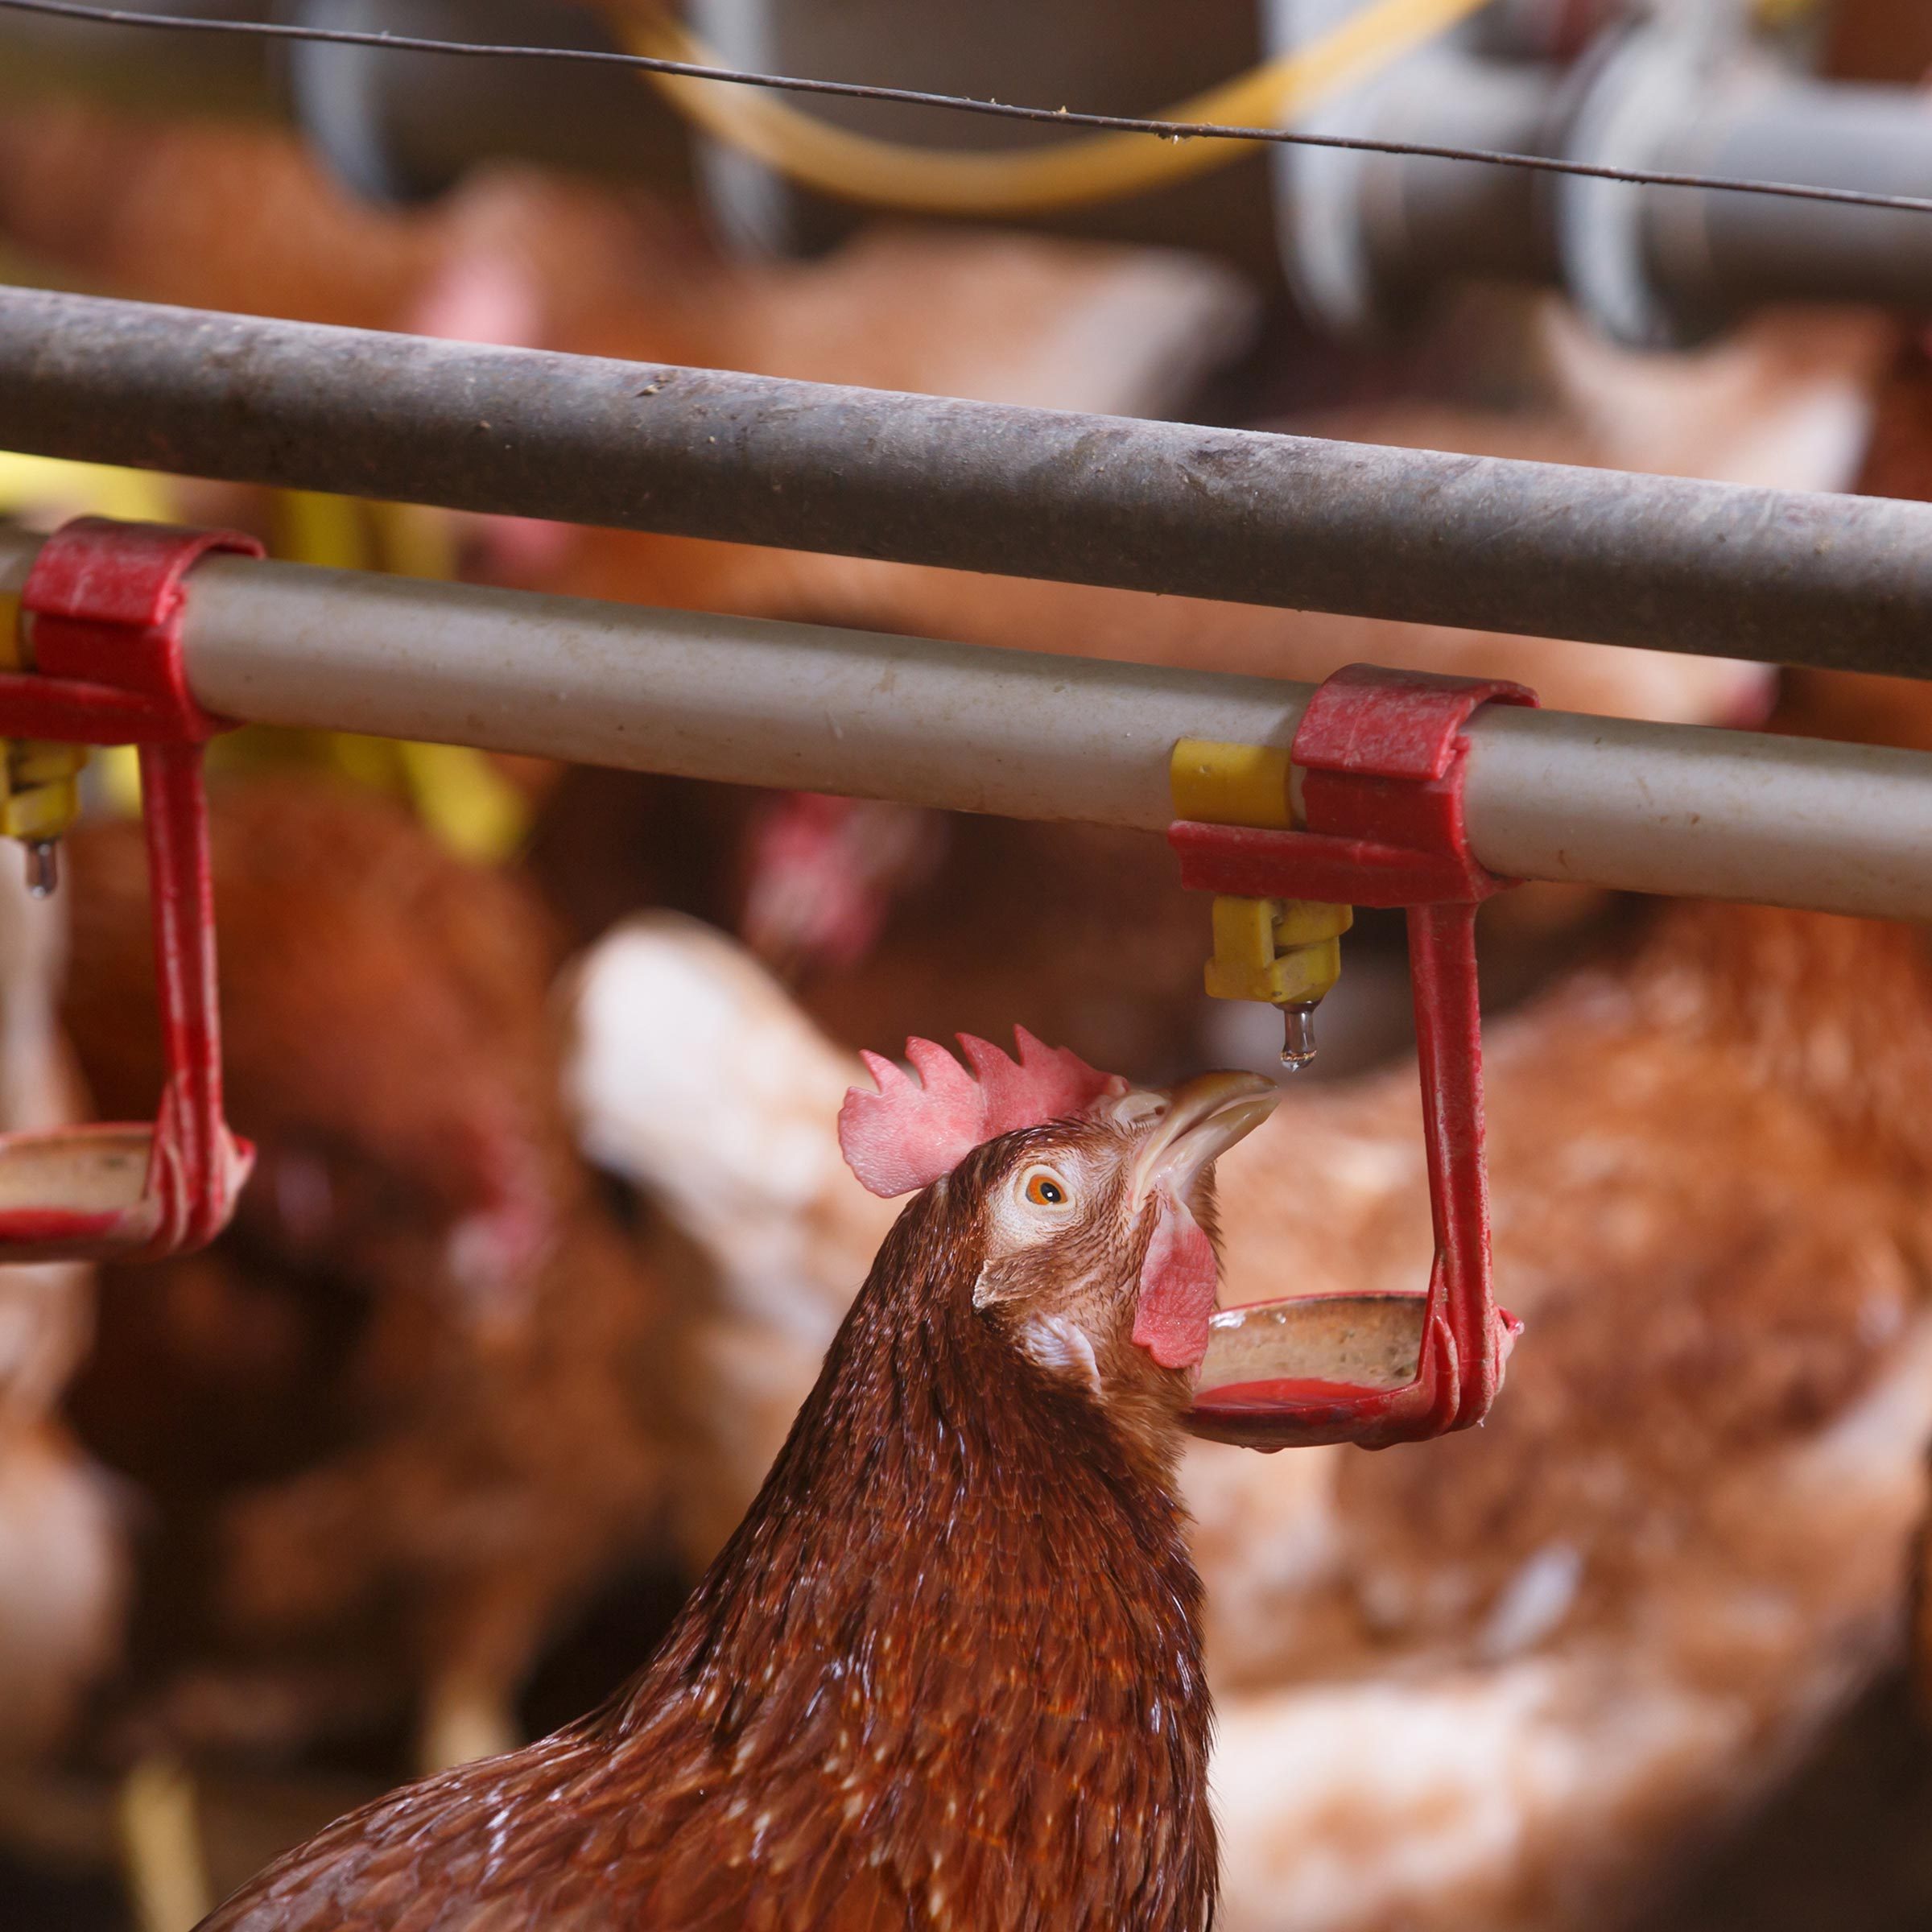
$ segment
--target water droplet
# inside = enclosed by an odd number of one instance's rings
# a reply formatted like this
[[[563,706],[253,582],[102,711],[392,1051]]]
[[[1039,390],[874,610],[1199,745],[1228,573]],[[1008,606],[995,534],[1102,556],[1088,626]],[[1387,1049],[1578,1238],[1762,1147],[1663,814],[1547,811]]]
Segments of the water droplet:
[[[1315,1056],[1317,1049],[1314,1026],[1315,1004],[1312,1002],[1295,1002],[1283,1006],[1284,1043],[1280,1058],[1282,1066],[1296,1072],[1307,1067]]]
[[[26,877],[30,896],[42,900],[51,895],[59,884],[58,843],[52,840],[38,840],[28,841],[26,847]]]

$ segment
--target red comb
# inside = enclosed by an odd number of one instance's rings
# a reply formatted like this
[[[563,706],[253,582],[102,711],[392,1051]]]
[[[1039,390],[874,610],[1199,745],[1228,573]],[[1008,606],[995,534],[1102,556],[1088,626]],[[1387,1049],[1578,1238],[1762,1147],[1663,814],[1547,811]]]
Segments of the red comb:
[[[1022,1027],[1015,1027],[1018,1061],[988,1041],[970,1035],[959,1035],[970,1072],[947,1049],[928,1039],[909,1038],[906,1052],[921,1078],[916,1084],[894,1063],[869,1051],[861,1055],[877,1090],[849,1089],[840,1111],[839,1136],[844,1158],[864,1187],[886,1198],[923,1188],[952,1170],[975,1146],[1005,1133],[1081,1111],[1104,1096],[1126,1091],[1125,1081],[1089,1067],[1069,1049],[1048,1049]]]

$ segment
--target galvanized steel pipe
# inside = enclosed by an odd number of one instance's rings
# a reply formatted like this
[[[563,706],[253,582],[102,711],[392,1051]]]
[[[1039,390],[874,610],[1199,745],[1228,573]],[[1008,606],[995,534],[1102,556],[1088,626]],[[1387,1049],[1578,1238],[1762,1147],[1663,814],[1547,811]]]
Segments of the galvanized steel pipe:
[[[1067,413],[473,345],[16,289],[0,295],[0,448],[237,480],[914,563],[1602,642],[1932,675],[1932,506],[1758,489],[1511,460]]]
[[[436,740],[705,778],[892,798],[936,807],[1159,829],[1170,822],[1169,753],[1183,736],[1286,745],[1311,688],[1298,683],[944,643],[814,626],[642,608],[216,556],[196,568],[184,637],[192,686],[207,708],[242,720]],[[1932,921],[1932,755],[1497,708],[1472,722],[1467,807],[1474,850],[1488,866],[1515,876]],[[23,581],[39,539],[0,530],[0,599]]]
[[[1340,237],[1329,250],[1349,270],[1319,305],[1327,320],[1350,331],[1397,320],[1446,284],[1484,279],[1564,287],[1600,326],[1641,342],[1700,341],[1765,304],[1798,301],[1891,306],[1909,315],[1932,309],[1932,223],[1920,213],[1682,188],[1641,189],[1412,155],[1292,156],[1276,165],[1323,171],[1326,198],[1307,202],[1300,216]],[[1753,69],[1710,80],[1695,68],[1671,66],[1667,36],[1662,75],[1608,69],[1604,110],[1634,105],[1640,121],[1604,153],[1587,148],[1573,158],[1674,172],[1922,196],[1932,181],[1932,116],[1913,89],[1775,80]],[[1552,69],[1440,49],[1356,109],[1347,131],[1434,144],[1563,155],[1587,95],[1565,92]],[[1696,112],[1686,112],[1674,89],[1695,91]]]

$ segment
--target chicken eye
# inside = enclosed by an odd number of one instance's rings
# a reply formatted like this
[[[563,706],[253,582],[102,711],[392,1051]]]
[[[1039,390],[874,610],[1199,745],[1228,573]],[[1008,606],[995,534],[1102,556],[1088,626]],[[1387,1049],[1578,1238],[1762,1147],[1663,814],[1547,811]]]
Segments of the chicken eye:
[[[1035,1169],[1030,1173],[1024,1182],[1023,1192],[1025,1199],[1034,1206],[1058,1208],[1070,1204],[1071,1191],[1059,1176],[1049,1170]]]

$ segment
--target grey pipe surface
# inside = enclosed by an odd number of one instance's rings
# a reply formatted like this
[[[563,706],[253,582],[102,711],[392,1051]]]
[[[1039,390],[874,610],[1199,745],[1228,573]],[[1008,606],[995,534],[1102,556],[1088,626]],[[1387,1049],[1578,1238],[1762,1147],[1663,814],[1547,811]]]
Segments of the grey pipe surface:
[[[621,72],[512,60],[454,59],[407,49],[332,46],[213,32],[181,32],[27,14],[0,14],[0,97],[27,100],[51,91],[85,95],[138,115],[234,116],[294,122],[337,165],[349,158],[336,151],[345,115],[382,163],[419,194],[448,187],[473,164],[506,159],[682,187],[690,174],[683,124],[656,95]],[[555,0],[381,0],[362,20],[312,3],[310,23],[487,44],[611,47],[610,30],[592,5]],[[255,0],[135,0],[130,10],[223,21],[260,20],[266,10]],[[299,24],[299,8],[284,6],[280,23]]]
[[[1932,222],[1921,212],[1853,207],[1709,190],[1660,188],[1645,191],[1633,242],[1661,301],[1713,328],[1766,304],[1794,301],[1886,306],[1911,314],[1932,312]],[[1932,114],[1922,93],[1905,87],[1765,80],[1755,75],[1713,88],[1698,118],[1682,121],[1662,110],[1654,144],[1616,154],[1617,161],[1674,172],[1824,186],[1922,197],[1932,193]],[[1364,155],[1356,160],[1356,199],[1338,217],[1359,221],[1379,291],[1395,309],[1459,280],[1487,279],[1558,287],[1563,279],[1558,229],[1567,203],[1542,176],[1509,168],[1475,167],[1429,157]],[[1569,102],[1554,69],[1440,52],[1402,85],[1385,89],[1362,132],[1429,143],[1555,155],[1565,151]]]
[[[0,448],[234,480],[1128,588],[1804,664],[1932,675],[1932,505],[1765,489],[1505,460],[1060,412],[476,345],[16,289],[0,295]]]
[[[234,719],[447,741],[704,778],[894,799],[929,807],[1160,829],[1170,823],[1169,754],[1182,737],[1287,745],[1311,688],[1301,683],[945,643],[824,627],[678,612],[217,556],[196,567],[184,632],[190,683],[200,703]],[[1498,707],[1472,720],[1467,819],[1478,858],[1512,876],[1932,921],[1932,755]],[[39,539],[0,530],[0,598],[18,590]]]
[[[1294,733],[1309,686],[969,646],[830,627],[641,607],[294,565],[211,558],[196,570],[186,637],[190,679],[199,701],[224,716],[436,741],[700,778],[876,797],[967,812],[1158,828],[1170,822],[1167,763],[1179,736],[1286,744]]]
[[[1674,192],[1653,196],[1650,233],[1657,275],[1704,305],[1726,314],[1741,313],[1761,303],[1790,300],[1878,303],[1922,314],[1932,309],[1932,220],[1911,212],[1787,201],[1746,195]],[[1922,92],[1900,87],[1794,84],[1758,89],[1736,107],[1713,115],[1710,129],[1686,129],[1660,159],[1660,167],[1921,196],[1932,194],[1932,113]]]

